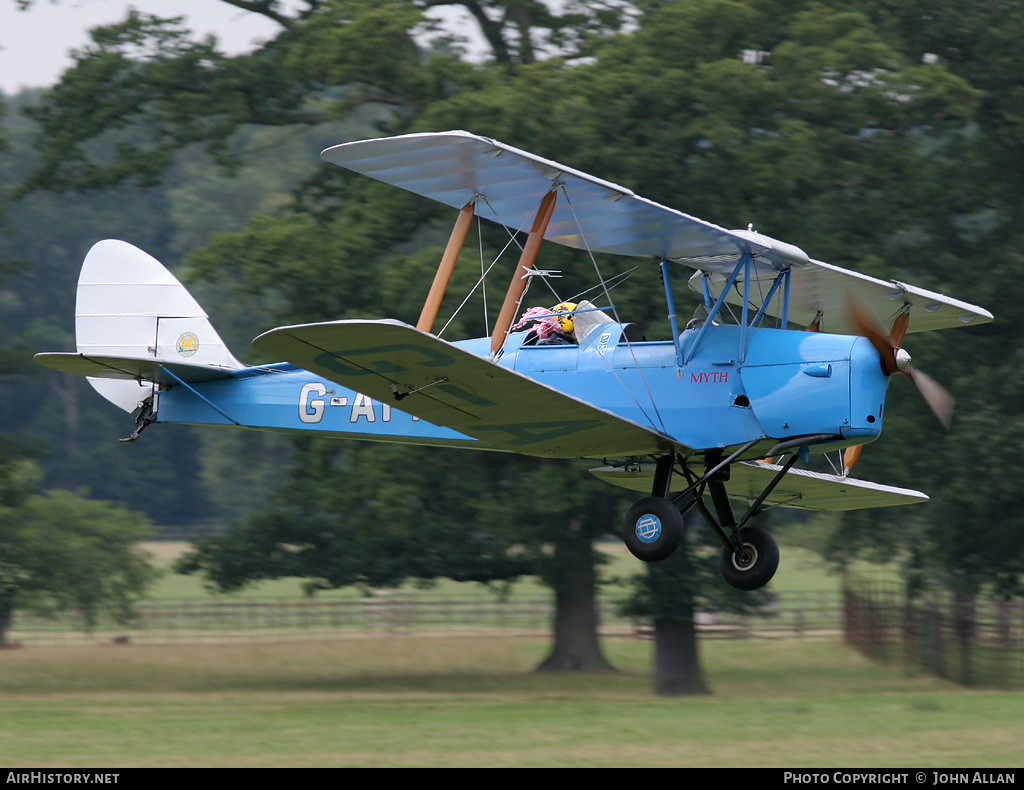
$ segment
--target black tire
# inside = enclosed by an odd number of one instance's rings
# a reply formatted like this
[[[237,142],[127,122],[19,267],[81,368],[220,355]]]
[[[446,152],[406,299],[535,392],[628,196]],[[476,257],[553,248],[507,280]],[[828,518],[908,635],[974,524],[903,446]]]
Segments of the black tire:
[[[731,548],[723,548],[720,557],[720,570],[726,581],[735,588],[746,591],[752,591],[760,588],[769,582],[776,572],[779,562],[779,550],[776,542],[769,532],[757,527],[748,527],[740,531],[744,549],[742,553],[733,552]]]
[[[651,496],[639,501],[630,508],[624,520],[622,534],[626,546],[635,557],[645,562],[655,562],[665,559],[677,549],[682,538],[683,528],[683,517],[674,504],[664,497]]]

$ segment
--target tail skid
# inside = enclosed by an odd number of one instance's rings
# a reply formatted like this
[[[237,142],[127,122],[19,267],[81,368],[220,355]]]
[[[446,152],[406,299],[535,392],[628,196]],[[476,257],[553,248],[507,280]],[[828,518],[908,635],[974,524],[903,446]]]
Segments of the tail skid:
[[[154,385],[174,380],[195,381],[219,379],[242,367],[215,331],[205,312],[179,280],[155,258],[123,241],[107,240],[96,243],[85,258],[78,282],[76,306],[76,353],[39,354],[35,357],[41,364],[65,372],[85,375],[99,394],[125,411],[134,412],[152,395]]]

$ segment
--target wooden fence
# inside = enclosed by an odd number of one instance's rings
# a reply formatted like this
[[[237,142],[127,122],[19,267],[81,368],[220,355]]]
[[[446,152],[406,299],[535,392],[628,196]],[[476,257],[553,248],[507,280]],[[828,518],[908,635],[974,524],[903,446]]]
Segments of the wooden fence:
[[[963,685],[1024,689],[1024,600],[999,600],[935,589],[919,599],[908,601],[897,585],[849,577],[844,585],[844,630],[848,644],[875,660],[902,663]]]
[[[368,598],[344,600],[264,600],[223,598],[150,601],[137,606],[138,619],[126,627],[104,622],[88,633],[80,617],[72,612],[50,619],[17,615],[9,639],[25,646],[122,642],[153,644],[205,642],[218,643],[404,636],[490,632],[498,635],[547,634],[551,631],[554,613],[553,600],[545,596],[502,601],[487,597],[440,599],[403,591],[382,591]],[[696,616],[698,631],[706,638],[788,638],[839,637],[842,621],[842,599],[837,591],[781,595],[771,609],[753,617],[702,612]],[[616,600],[601,600],[601,633],[605,636],[643,638],[651,636],[648,624],[619,615]]]

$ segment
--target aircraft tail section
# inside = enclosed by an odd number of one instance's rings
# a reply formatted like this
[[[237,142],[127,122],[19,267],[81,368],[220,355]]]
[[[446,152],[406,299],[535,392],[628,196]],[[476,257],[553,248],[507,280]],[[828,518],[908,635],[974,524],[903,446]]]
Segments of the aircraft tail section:
[[[94,388],[105,398],[126,411],[133,411],[148,395],[152,387],[139,386],[146,382],[166,383],[167,371],[186,382],[222,377],[243,366],[226,347],[202,308],[177,278],[155,258],[126,242],[106,239],[94,245],[85,258],[78,282],[76,306],[76,354],[47,354],[36,356],[40,363],[59,370],[86,375]]]

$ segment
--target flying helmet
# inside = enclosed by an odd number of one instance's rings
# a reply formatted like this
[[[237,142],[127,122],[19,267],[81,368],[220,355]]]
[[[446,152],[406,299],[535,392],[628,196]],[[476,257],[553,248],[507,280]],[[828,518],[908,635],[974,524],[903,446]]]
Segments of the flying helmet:
[[[573,331],[574,324],[573,313],[577,307],[577,303],[567,302],[561,302],[550,311],[558,317],[558,322],[562,331],[568,334]]]

